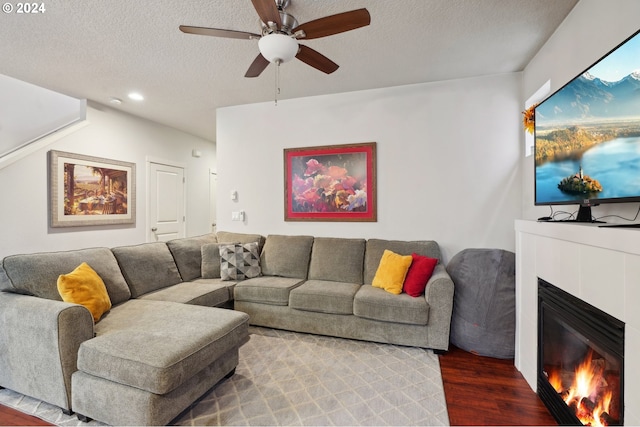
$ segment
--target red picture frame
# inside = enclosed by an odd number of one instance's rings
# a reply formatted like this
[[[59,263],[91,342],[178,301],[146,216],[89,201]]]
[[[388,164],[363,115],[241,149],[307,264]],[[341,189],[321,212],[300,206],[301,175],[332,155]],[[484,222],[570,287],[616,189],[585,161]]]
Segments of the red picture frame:
[[[296,148],[284,149],[285,221],[348,221],[377,222],[376,188],[376,142]]]

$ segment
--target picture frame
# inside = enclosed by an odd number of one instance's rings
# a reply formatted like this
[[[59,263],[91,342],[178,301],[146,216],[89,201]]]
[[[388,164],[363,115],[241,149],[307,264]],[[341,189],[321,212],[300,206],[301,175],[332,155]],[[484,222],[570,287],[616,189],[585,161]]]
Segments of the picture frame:
[[[376,142],[294,148],[284,149],[284,201],[285,221],[348,221],[377,222],[376,179]]]
[[[135,224],[136,195],[135,190],[136,165],[133,163],[65,152],[52,150],[49,153],[49,167],[50,223],[51,227],[65,227],[96,226],[126,224]]]

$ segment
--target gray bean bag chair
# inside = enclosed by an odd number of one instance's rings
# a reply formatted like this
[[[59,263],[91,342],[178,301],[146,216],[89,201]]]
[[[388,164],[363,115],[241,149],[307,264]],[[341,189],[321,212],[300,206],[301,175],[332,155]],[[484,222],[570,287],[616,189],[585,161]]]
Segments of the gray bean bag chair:
[[[455,285],[454,301],[450,340],[453,345],[475,354],[505,359],[514,357],[515,341],[515,253],[498,249],[465,249],[454,256],[446,268]]]

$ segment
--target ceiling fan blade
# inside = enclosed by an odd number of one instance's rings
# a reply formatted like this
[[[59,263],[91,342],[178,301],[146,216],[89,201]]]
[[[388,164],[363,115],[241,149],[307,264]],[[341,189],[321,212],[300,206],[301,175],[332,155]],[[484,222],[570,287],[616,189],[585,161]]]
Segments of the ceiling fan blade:
[[[331,74],[339,68],[339,65],[338,65],[323,55],[316,51],[304,45],[300,45],[298,54],[295,57],[308,65],[321,71],[327,74]]]
[[[258,54],[258,55],[254,60],[247,71],[245,77],[249,78],[258,77],[264,70],[269,64],[269,61],[262,56],[262,54]]]
[[[182,25],[178,27],[183,33],[201,35],[219,37],[229,38],[244,39],[259,39],[261,36],[257,34],[246,32],[212,28],[188,26]]]
[[[300,39],[314,39],[336,34],[348,31],[369,25],[371,20],[370,14],[366,8],[360,9],[329,16],[311,21],[303,24],[293,29],[294,33],[300,30],[304,31],[306,37],[300,37]]]
[[[277,7],[275,0],[252,0],[253,5],[262,22],[266,24],[270,21],[276,23],[278,28],[282,26],[280,14]]]

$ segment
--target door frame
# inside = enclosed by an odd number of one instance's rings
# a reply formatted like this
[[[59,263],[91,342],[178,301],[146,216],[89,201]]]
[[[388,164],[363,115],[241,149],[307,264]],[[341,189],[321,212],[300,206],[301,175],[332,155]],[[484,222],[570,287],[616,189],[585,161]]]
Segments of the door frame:
[[[217,192],[217,171],[211,168],[209,170],[209,220],[212,233],[213,232],[217,232],[217,202],[218,197]],[[212,208],[212,206],[216,208],[214,211]],[[215,180],[213,179],[215,175]]]
[[[183,202],[185,219],[183,224],[185,235],[186,236],[188,218],[187,199],[188,184],[187,173],[187,167],[185,163],[172,161],[165,159],[152,156],[146,156],[145,164],[146,168],[146,202],[145,237],[145,241],[149,243],[149,231],[151,226],[150,219],[150,181],[151,164],[159,164],[179,168],[183,170],[184,183]]]

